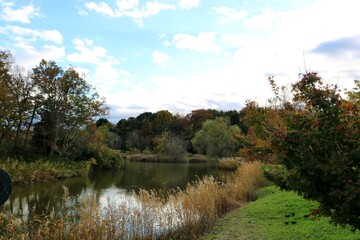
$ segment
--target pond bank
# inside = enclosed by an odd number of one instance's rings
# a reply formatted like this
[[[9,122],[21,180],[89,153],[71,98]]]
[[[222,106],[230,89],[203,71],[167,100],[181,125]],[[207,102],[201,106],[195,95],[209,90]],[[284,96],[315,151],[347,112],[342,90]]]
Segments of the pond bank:
[[[88,175],[91,168],[95,163],[95,160],[93,160],[78,162],[61,160],[55,159],[57,160],[45,160],[41,159],[29,162],[20,159],[14,158],[9,158],[0,161],[0,167],[6,171],[11,177],[14,184],[19,184],[41,182],[61,179],[73,177],[84,176]]]
[[[218,221],[214,228],[206,235],[201,238],[203,240],[210,240],[215,239],[223,240],[227,239],[262,240],[266,239],[270,240],[287,239],[312,239],[316,240],[321,239],[333,240],[344,239],[360,239],[360,231],[352,232],[350,228],[343,228],[329,224],[329,218],[319,217],[315,219],[308,215],[310,210],[317,207],[317,203],[306,200],[292,192],[280,191],[276,186],[264,187],[258,191],[259,195],[259,199],[247,205],[228,214]]]
[[[50,212],[36,216],[31,220],[26,222],[16,219],[10,214],[0,213],[0,229],[2,229],[0,236],[6,239],[122,239],[194,239],[209,231],[212,227],[223,214],[250,201],[255,199],[256,189],[267,183],[262,174],[261,165],[257,163],[249,163],[242,166],[233,177],[225,183],[221,183],[212,177],[207,176],[182,190],[178,189],[168,191],[167,197],[163,198],[161,192],[142,190],[132,196],[136,204],[131,203],[132,208],[128,208],[128,204],[120,198],[106,198],[100,202],[96,200],[97,195],[92,195],[83,203],[76,206],[67,203],[69,191],[65,187],[60,212],[54,214]],[[116,201],[104,206],[106,199]],[[72,215],[76,208],[76,214]]]
[[[207,163],[208,159],[203,155],[190,155],[180,158],[176,158],[162,154],[149,154],[140,153],[136,154],[130,154],[126,155],[126,159],[127,161],[136,162],[147,162],[166,163]]]

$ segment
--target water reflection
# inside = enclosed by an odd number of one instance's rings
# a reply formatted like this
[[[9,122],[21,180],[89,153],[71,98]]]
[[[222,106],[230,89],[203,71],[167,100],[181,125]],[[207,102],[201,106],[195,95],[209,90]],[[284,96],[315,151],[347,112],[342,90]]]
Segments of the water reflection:
[[[59,181],[24,185],[14,185],[12,194],[9,199],[0,209],[7,213],[15,215],[18,221],[28,221],[32,216],[50,212],[51,210],[60,211],[63,207],[62,197],[64,196],[64,185],[68,189],[70,202],[73,204],[80,204],[86,196],[93,195],[99,203],[103,203],[110,198],[117,198],[117,201],[131,201],[132,198],[130,192],[140,188],[157,190],[162,189],[179,188],[184,189],[188,183],[203,177],[205,175],[212,175],[217,179],[221,173],[210,165],[204,164],[172,164],[150,163],[135,163],[127,163],[126,168],[119,171],[100,171],[94,172],[88,176],[68,179]]]

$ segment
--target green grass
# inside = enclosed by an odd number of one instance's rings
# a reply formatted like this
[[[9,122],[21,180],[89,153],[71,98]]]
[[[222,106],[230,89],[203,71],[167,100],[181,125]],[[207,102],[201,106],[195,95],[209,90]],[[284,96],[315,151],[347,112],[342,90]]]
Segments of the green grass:
[[[348,228],[343,228],[329,224],[329,218],[321,218],[313,219],[310,217],[305,217],[312,209],[317,207],[317,203],[306,200],[292,192],[281,191],[273,186],[259,189],[259,199],[241,208],[230,213],[220,220],[210,233],[202,238],[203,240],[218,239],[244,239],[249,240],[256,239],[267,240],[265,239],[288,240],[303,239],[330,240],[360,239],[360,231],[353,232]]]

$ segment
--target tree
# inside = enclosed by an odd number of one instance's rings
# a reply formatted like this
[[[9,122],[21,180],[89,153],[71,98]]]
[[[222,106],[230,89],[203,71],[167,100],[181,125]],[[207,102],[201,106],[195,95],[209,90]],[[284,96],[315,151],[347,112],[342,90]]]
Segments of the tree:
[[[56,152],[61,155],[66,153],[62,151],[62,146],[65,149],[76,140],[76,136],[69,134],[75,129],[83,128],[95,120],[93,118],[107,114],[107,109],[104,105],[104,100],[100,98],[94,89],[71,67],[65,71],[54,62],[42,60],[38,66],[33,69],[32,79],[36,87],[36,91],[41,97],[41,106],[38,111],[41,119],[36,125],[37,143],[44,147],[44,151],[51,156]]]
[[[230,122],[228,118],[219,117],[213,120],[206,120],[203,125],[200,131],[196,132],[194,137],[192,143],[195,149],[200,153],[205,154],[211,157],[224,157],[234,155],[238,149],[241,145],[241,138],[242,140],[241,132],[238,126],[234,125],[230,125]]]
[[[279,160],[286,168],[288,172],[286,179],[279,179],[274,181],[282,188],[295,191],[308,199],[315,200],[320,203],[319,212],[324,215],[329,216],[334,223],[344,225],[349,224],[355,228],[360,229],[360,118],[359,109],[353,100],[357,99],[357,89],[349,92],[350,101],[342,98],[336,86],[324,84],[321,78],[315,73],[307,73],[296,83],[292,87],[294,104],[296,108],[292,111],[287,112],[285,120],[285,129],[279,129],[273,142],[273,146],[279,152]]]
[[[0,110],[0,135],[1,137],[0,146],[6,141],[8,149],[13,149],[16,154],[18,147],[26,147],[28,141],[30,130],[36,115],[37,101],[33,83],[24,69],[14,63],[14,61],[10,52],[0,51],[0,101],[1,105]]]
[[[12,56],[10,52],[6,51],[0,51],[0,148],[5,144],[5,140],[9,138],[9,134],[11,130],[15,125],[12,119],[13,114],[12,110],[15,105],[15,103],[12,96],[11,91],[8,84],[11,79],[11,69],[13,62]]]
[[[187,154],[185,141],[179,136],[171,132],[164,132],[164,133],[154,138],[154,146],[155,144],[154,151],[157,153],[163,154],[165,156],[175,162],[183,161],[187,160],[186,159]]]

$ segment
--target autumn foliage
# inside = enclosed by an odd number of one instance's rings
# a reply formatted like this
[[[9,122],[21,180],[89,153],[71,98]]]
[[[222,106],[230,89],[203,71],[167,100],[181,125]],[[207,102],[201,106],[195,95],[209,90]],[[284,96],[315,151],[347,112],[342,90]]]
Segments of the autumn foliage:
[[[280,186],[288,190],[294,190],[306,198],[318,201],[320,205],[318,210],[320,214],[330,216],[333,222],[342,225],[351,224],[355,229],[360,229],[360,121],[359,108],[356,103],[360,96],[352,91],[351,99],[344,99],[335,85],[325,85],[320,77],[315,73],[307,73],[296,83],[292,87],[293,97],[292,104],[295,108],[284,115],[284,129],[278,129],[272,143],[273,150],[277,153],[279,162],[285,166],[288,172],[285,180],[275,182]]]

